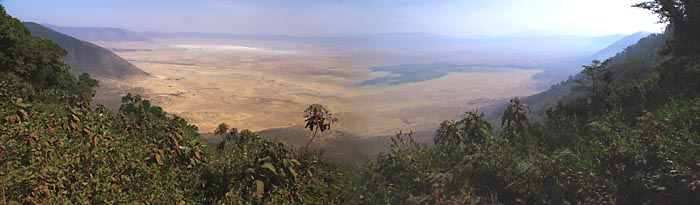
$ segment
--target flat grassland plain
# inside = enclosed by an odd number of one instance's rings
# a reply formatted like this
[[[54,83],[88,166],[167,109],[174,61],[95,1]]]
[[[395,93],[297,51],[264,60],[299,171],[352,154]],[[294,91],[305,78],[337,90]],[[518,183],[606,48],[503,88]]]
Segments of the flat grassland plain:
[[[303,110],[311,104],[318,103],[327,107],[340,120],[332,129],[362,137],[367,137],[391,135],[398,131],[433,131],[442,121],[462,117],[463,113],[514,96],[525,96],[540,92],[533,77],[540,70],[528,70],[499,67],[473,68],[469,66],[459,66],[484,62],[459,61],[465,64],[430,64],[444,61],[433,58],[400,58],[389,51],[342,44],[303,43],[295,42],[224,39],[165,38],[153,39],[153,43],[124,42],[97,42],[102,46],[112,50],[152,76],[142,78],[135,78],[124,81],[102,80],[102,90],[96,95],[98,102],[131,92],[138,93],[169,112],[183,117],[200,128],[201,133],[213,132],[218,124],[224,122],[236,128],[257,131],[275,128],[301,127],[304,123]],[[425,69],[430,72],[404,73],[399,70],[411,64],[424,64],[407,68],[412,69]],[[385,66],[396,66],[394,73]],[[442,68],[431,72],[432,66]]]

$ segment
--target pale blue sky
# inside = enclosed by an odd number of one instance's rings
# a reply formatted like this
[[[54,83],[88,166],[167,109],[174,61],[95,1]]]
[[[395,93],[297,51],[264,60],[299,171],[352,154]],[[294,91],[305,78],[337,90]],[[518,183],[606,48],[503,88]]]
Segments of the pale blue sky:
[[[629,6],[642,0],[433,0],[270,0],[61,0],[4,0],[4,5],[10,14],[22,20],[66,26],[101,27],[118,27],[138,31],[176,31],[242,33],[259,33],[316,36],[354,35],[372,33],[424,32],[457,36],[471,36],[525,34],[574,34],[587,35],[626,34],[642,31],[660,32],[662,25],[656,23],[657,17],[647,11]]]

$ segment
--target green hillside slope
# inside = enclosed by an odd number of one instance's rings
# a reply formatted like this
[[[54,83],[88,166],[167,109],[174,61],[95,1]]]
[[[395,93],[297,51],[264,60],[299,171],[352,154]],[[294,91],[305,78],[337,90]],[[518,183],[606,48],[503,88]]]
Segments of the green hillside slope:
[[[87,73],[94,77],[105,78],[126,78],[134,76],[138,76],[149,75],[145,71],[141,70],[122,58],[118,56],[110,51],[91,43],[83,41],[55,31],[36,23],[26,22],[25,25],[33,35],[43,37],[51,40],[66,50],[67,54],[64,59],[71,69],[71,73],[78,75],[83,73]]]
[[[99,105],[95,108],[91,105],[93,90],[98,82],[86,74],[74,77],[62,58],[69,53],[48,39],[30,35],[30,31],[19,21],[9,16],[0,4],[0,203],[17,204],[209,204],[217,203],[230,204],[254,203],[259,204],[332,204],[347,203],[349,190],[345,173],[315,152],[293,150],[282,144],[264,140],[252,132],[227,129],[220,133],[228,142],[216,149],[208,147],[198,133],[198,129],[180,117],[169,114],[137,96],[128,95],[123,98],[121,107],[115,113]],[[77,51],[74,58],[101,61],[102,54],[94,55]],[[76,43],[73,39],[59,35],[57,41]],[[128,73],[112,73],[106,71],[97,74],[124,76]],[[79,42],[75,49],[94,46]]]
[[[613,57],[618,53],[628,47],[637,43],[641,39],[652,34],[648,32],[638,32],[633,34],[632,34],[625,37],[612,44],[598,52],[589,57],[589,61],[596,60],[596,59],[600,60],[607,59]]]
[[[613,75],[613,81],[619,84],[625,84],[643,79],[654,73],[654,68],[661,64],[663,58],[658,53],[660,49],[664,46],[666,40],[663,34],[653,34],[641,39],[636,43],[626,48],[621,52],[610,58],[605,63],[607,68]],[[549,90],[530,96],[522,98],[522,102],[528,105],[531,109],[530,118],[535,121],[542,122],[546,119],[546,110],[552,108],[559,102],[566,103],[574,100],[582,96],[572,91],[572,87],[575,79],[580,78],[578,75],[571,77],[567,80],[552,86]],[[497,104],[498,108],[493,108],[489,114],[490,122],[496,122],[502,117],[502,113],[506,106]]]
[[[390,152],[379,156],[373,164],[366,165],[361,173],[360,189],[365,203],[386,204],[666,204],[695,204],[700,203],[700,137],[700,14],[700,4],[689,0],[669,1],[657,0],[636,5],[659,14],[670,29],[663,35],[652,35],[603,63],[595,62],[585,66],[580,75],[529,100],[552,106],[544,112],[544,119],[534,122],[530,114],[532,106],[516,98],[510,101],[497,123],[502,130],[494,130],[482,113],[469,112],[464,119],[445,121],[436,132],[433,146],[415,142],[411,136],[399,134],[391,141]],[[547,106],[535,104],[539,110]]]

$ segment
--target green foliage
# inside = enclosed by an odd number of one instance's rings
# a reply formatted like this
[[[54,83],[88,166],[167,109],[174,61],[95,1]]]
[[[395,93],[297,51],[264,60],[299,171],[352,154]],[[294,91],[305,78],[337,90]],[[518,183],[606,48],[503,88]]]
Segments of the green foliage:
[[[3,76],[13,75],[30,84],[36,89],[42,91],[50,88],[64,90],[69,89],[75,80],[73,76],[66,72],[69,68],[62,62],[61,57],[65,56],[66,52],[57,45],[46,39],[31,36],[28,31],[18,20],[13,18],[6,14],[3,8],[0,8],[0,70]]]
[[[419,204],[433,203],[438,204],[494,203],[513,204],[696,204],[700,201],[700,106],[699,78],[700,36],[698,23],[700,6],[696,1],[674,0],[658,0],[636,5],[662,15],[662,22],[670,22],[669,33],[648,38],[635,47],[603,63],[595,62],[585,67],[575,87],[579,98],[565,103],[561,102],[547,112],[547,121],[542,125],[527,121],[528,108],[517,99],[513,99],[505,111],[502,121],[504,132],[487,134],[483,141],[464,141],[463,122],[445,121],[436,133],[432,147],[411,141],[395,140],[390,153],[379,157],[376,162],[365,165],[362,174],[365,181],[360,188],[366,191],[364,203]],[[657,40],[663,36],[668,36],[663,58],[656,56]],[[427,180],[424,176],[445,176]],[[442,154],[446,151],[457,155]]]
[[[700,85],[700,68],[700,37],[700,3],[693,0],[656,0],[637,4],[635,6],[649,10],[659,15],[662,22],[669,23],[668,31],[673,37],[667,41],[667,47],[661,52],[670,58],[663,63],[664,70],[660,74],[659,84],[661,89],[663,89],[665,97],[676,96],[691,98],[700,97],[700,94],[697,89]]]
[[[447,145],[465,143],[463,144],[474,143],[481,143],[489,136],[492,129],[492,126],[487,122],[483,113],[471,112],[467,112],[465,118],[458,121],[444,121],[436,132],[434,139],[434,143],[440,145]]]
[[[602,106],[601,103],[603,103],[600,99],[608,87],[612,80],[612,73],[607,71],[606,67],[597,60],[593,60],[591,65],[587,65],[583,66],[583,71],[581,71],[581,77],[574,81],[574,86],[572,87],[573,91],[582,92],[589,96],[593,102],[592,103],[596,106]]]
[[[653,112],[646,112],[634,120],[621,119],[619,112],[605,113],[587,123],[573,123],[566,138],[557,135],[561,131],[555,127],[530,125],[526,133],[517,133],[530,143],[513,143],[508,132],[487,138],[483,143],[438,145],[431,147],[398,137],[393,142],[390,154],[380,156],[375,163],[364,165],[362,185],[358,188],[363,191],[364,203],[419,204],[449,201],[454,204],[464,203],[490,203],[563,204],[584,203],[589,204],[612,203],[638,204],[659,202],[680,203],[698,203],[698,188],[700,177],[700,157],[697,152],[700,148],[700,98],[689,101],[671,101],[655,108]],[[562,117],[576,115],[575,111],[552,110]],[[564,109],[568,105],[562,105],[558,108]]]
[[[595,62],[585,67],[578,84],[579,98],[547,110],[548,119],[543,125],[528,121],[529,108],[517,98],[512,99],[502,118],[502,132],[494,133],[481,113],[469,112],[463,120],[443,122],[436,132],[433,147],[416,142],[410,133],[396,133],[388,147],[388,152],[361,166],[355,175],[327,161],[317,152],[291,149],[283,144],[262,139],[255,133],[221,124],[214,132],[222,140],[216,149],[209,149],[199,136],[197,128],[178,116],[172,115],[138,96],[129,94],[123,97],[121,107],[115,112],[91,104],[97,82],[88,75],[71,76],[61,58],[66,52],[48,40],[32,37],[23,25],[0,9],[0,146],[0,198],[6,203],[89,204],[114,203],[197,204],[201,203],[250,204],[528,204],[695,204],[700,202],[700,128],[700,81],[698,3],[688,0],[658,0],[636,5],[659,14],[664,22],[670,22],[670,32],[664,60],[656,70],[646,75],[638,75],[628,70],[640,66],[646,71],[657,58],[614,58],[604,63]],[[321,105],[313,105],[306,110],[307,129],[326,131],[335,120]],[[617,74],[637,77],[624,81],[615,80]]]
[[[123,97],[119,111],[113,112],[100,105],[91,106],[94,88],[99,82],[86,74],[75,78],[61,59],[66,52],[48,40],[30,36],[23,24],[7,15],[0,5],[0,203],[45,204],[114,204],[137,203],[170,204],[229,203],[240,204],[330,204],[347,203],[350,184],[347,173],[325,160],[317,153],[292,151],[282,144],[260,139],[255,133],[245,130],[240,132],[223,124],[215,132],[224,139],[217,152],[210,150],[199,135],[197,127],[190,125],[185,119],[166,113],[163,109],[136,95],[129,94]],[[329,129],[324,121],[322,129]]]
[[[529,107],[521,102],[517,97],[510,100],[510,104],[507,106],[501,121],[501,126],[504,132],[505,133],[510,136],[514,136],[520,133],[524,134],[529,126],[527,115],[529,114]]]
[[[347,203],[348,199],[349,181],[346,174],[335,165],[325,160],[317,153],[305,152],[300,155],[297,151],[287,149],[284,144],[263,140],[254,133],[246,130],[238,133],[233,129],[228,136],[236,136],[235,144],[221,151],[210,160],[209,165],[202,176],[202,181],[206,185],[201,194],[210,196],[208,203],[243,204],[251,203],[262,204],[268,203],[277,204],[314,204]]]
[[[458,188],[463,185],[466,176],[452,169],[458,167],[469,151],[476,149],[473,145],[456,144],[440,145],[432,147],[417,143],[413,138],[411,133],[397,133],[391,140],[388,153],[378,156],[376,163],[366,163],[362,168],[355,190],[360,191],[354,203],[363,204],[405,204],[409,202],[421,204],[435,202],[446,197],[448,200],[451,196],[464,195]]]
[[[19,99],[14,102],[4,101],[2,108],[2,134],[0,138],[2,142],[2,169],[1,182],[8,200],[26,203],[121,203],[138,201],[145,202],[173,203],[197,200],[190,193],[195,189],[197,182],[194,176],[203,160],[201,150],[203,145],[193,138],[199,135],[189,131],[184,120],[174,117],[146,120],[127,117],[109,111],[101,107],[95,110],[73,106],[68,107],[59,105],[30,102]],[[145,125],[153,125],[152,129],[159,131],[145,136],[131,135],[124,130],[136,130]]]
[[[660,16],[660,22],[665,23],[669,23],[669,27],[674,37],[669,44],[665,52],[675,57],[698,56],[700,52],[697,48],[700,44],[700,19],[697,17],[700,16],[700,3],[693,0],[655,0],[636,4],[634,6],[652,11]]]

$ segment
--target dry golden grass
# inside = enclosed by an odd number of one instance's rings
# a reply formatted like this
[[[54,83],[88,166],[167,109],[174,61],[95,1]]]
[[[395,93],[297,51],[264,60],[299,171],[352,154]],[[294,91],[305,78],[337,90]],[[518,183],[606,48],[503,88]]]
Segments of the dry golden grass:
[[[133,48],[142,50],[116,52],[130,61],[153,76],[125,81],[103,80],[103,93],[98,93],[98,101],[115,100],[114,96],[128,91],[137,92],[169,112],[182,116],[199,127],[201,132],[211,132],[218,123],[225,122],[234,127],[250,129],[256,131],[273,128],[296,126],[303,124],[302,111],[310,104],[319,103],[328,107],[340,119],[335,129],[363,136],[375,136],[391,134],[400,130],[431,130],[444,119],[453,119],[470,110],[487,105],[493,100],[533,94],[540,90],[533,89],[536,82],[531,78],[539,71],[533,70],[501,69],[486,73],[451,73],[443,77],[423,82],[388,86],[372,86],[354,87],[355,83],[388,73],[369,73],[363,63],[352,63],[363,55],[334,47],[260,42],[232,42],[196,40],[161,40],[154,44],[108,44],[103,46],[111,48]],[[209,44],[203,49],[195,48],[197,44]]]

